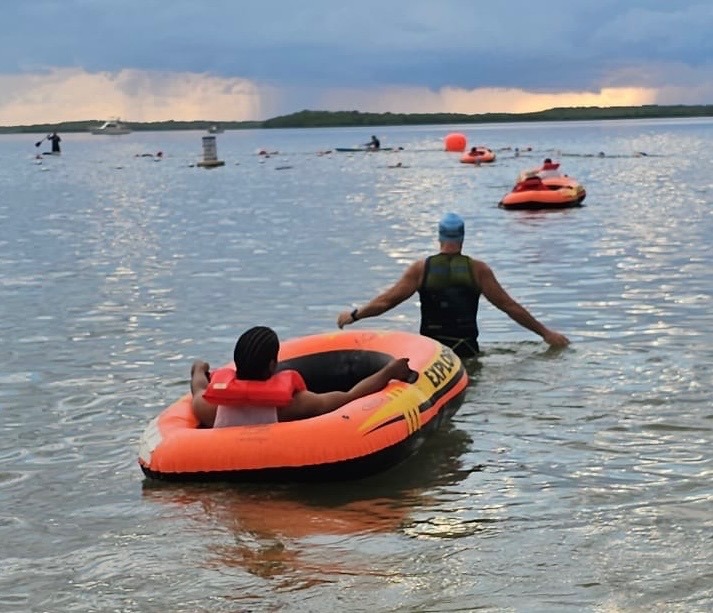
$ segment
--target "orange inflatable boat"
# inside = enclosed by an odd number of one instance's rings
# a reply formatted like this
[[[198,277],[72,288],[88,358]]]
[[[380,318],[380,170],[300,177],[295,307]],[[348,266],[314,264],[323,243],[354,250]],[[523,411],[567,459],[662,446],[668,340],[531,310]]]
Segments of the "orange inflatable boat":
[[[278,370],[295,369],[302,375],[310,391],[320,392],[349,389],[360,380],[378,370],[394,357],[409,357],[409,366],[420,376],[412,383],[393,380],[381,391],[354,401],[328,414],[302,420],[255,425],[217,428],[200,428],[191,408],[191,395],[186,394],[152,420],[142,434],[139,447],[139,463],[146,477],[169,480],[296,481],[322,481],[363,477],[381,471],[400,462],[417,450],[425,438],[456,412],[463,402],[468,377],[460,360],[449,348],[430,338],[406,332],[367,331],[342,331],[298,338],[281,342]]]
[[[470,152],[467,153],[460,158],[460,162],[463,163],[475,164],[488,163],[495,161],[497,155],[491,149],[483,147],[477,147],[474,154]]]
[[[586,196],[586,189],[575,180],[565,175],[542,178],[536,175],[532,175],[524,177],[520,177],[512,191],[505,195],[498,205],[502,208],[513,210],[526,210],[559,209],[581,206]]]

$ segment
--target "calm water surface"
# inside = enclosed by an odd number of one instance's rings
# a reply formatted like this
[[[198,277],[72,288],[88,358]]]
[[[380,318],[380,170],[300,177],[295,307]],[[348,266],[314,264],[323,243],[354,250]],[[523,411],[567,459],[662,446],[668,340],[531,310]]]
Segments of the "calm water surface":
[[[712,361],[713,122],[709,120],[390,128],[378,131],[384,146],[404,146],[399,153],[316,155],[322,150],[366,142],[372,129],[248,131],[218,135],[218,153],[227,166],[210,172],[193,166],[201,157],[201,133],[144,133],[118,137],[65,134],[61,158],[34,163],[36,135],[0,136],[0,336],[4,357],[0,380],[0,610],[5,611],[649,611],[708,611],[713,600]],[[149,420],[186,390],[189,364],[197,357],[224,364],[240,331],[255,324],[272,325],[283,338],[334,329],[337,312],[364,302],[396,279],[409,261],[435,250],[435,221],[449,209],[466,218],[466,252],[488,261],[507,290],[546,323],[574,341],[568,350],[554,351],[484,301],[480,314],[482,357],[468,366],[472,381],[465,403],[449,428],[439,433],[410,461],[375,478],[336,486],[168,486],[145,482],[137,463],[137,440]],[[520,170],[536,165],[547,155],[559,157],[564,171],[580,180],[589,192],[583,208],[551,213],[504,212],[496,206]],[[464,131],[471,144],[535,149],[528,157],[501,150],[496,164],[475,168],[442,151],[442,139],[449,131]],[[418,304],[412,299],[388,314],[358,326],[418,330]],[[161,163],[135,155],[160,150],[166,154]],[[280,153],[266,158],[255,154],[262,148]]]

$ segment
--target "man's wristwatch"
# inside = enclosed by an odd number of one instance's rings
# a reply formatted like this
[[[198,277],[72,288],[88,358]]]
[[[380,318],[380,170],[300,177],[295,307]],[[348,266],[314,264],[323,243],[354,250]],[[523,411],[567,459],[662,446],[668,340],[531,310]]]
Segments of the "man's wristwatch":
[[[351,313],[352,322],[356,322],[358,319],[358,308],[355,308]]]

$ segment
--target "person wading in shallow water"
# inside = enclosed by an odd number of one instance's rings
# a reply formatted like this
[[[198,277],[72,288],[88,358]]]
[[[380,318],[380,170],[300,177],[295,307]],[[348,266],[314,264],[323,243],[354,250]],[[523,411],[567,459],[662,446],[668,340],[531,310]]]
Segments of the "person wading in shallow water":
[[[53,132],[48,138],[51,142],[51,149],[52,153],[60,153],[60,145],[61,139],[57,132]]]
[[[35,147],[39,147],[45,140],[49,140],[51,143],[51,154],[60,154],[61,152],[60,145],[61,139],[56,131],[51,134],[49,134],[41,140],[35,143]],[[37,154],[37,157],[40,157],[40,154]],[[44,154],[47,155],[47,153]]]
[[[393,379],[411,382],[416,373],[408,367],[408,358],[393,359],[377,372],[363,379],[346,392],[340,391],[317,393],[307,390],[301,376],[295,371],[283,371],[276,373],[279,344],[277,334],[269,327],[257,326],[248,330],[239,337],[234,350],[235,372],[231,369],[219,369],[211,374],[209,363],[198,360],[193,363],[191,371],[192,410],[203,427],[219,427],[260,424],[295,420],[321,415],[332,411],[354,400],[381,390]],[[249,383],[240,386],[242,396],[237,396],[227,405],[205,399],[221,395],[233,380]],[[277,398],[289,395],[282,406],[251,405],[251,399],[256,397],[256,388],[261,395]],[[251,381],[259,384],[251,388]]]
[[[454,213],[448,213],[441,220],[438,227],[440,248],[439,253],[412,263],[394,285],[361,307],[339,313],[337,321],[339,328],[369,317],[375,317],[397,306],[418,292],[421,304],[420,334],[433,338],[450,347],[461,358],[471,358],[479,353],[477,318],[479,299],[481,294],[496,307],[522,326],[541,336],[552,347],[565,347],[570,343],[567,337],[543,325],[523,306],[513,299],[501,286],[490,267],[484,263],[461,253],[464,239],[464,221]]]

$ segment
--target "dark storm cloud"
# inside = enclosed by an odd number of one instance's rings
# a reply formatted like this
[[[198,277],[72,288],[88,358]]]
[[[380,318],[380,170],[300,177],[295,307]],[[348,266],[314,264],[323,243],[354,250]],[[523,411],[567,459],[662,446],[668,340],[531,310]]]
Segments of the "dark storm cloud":
[[[318,0],[303,2],[272,0],[241,2],[222,0],[143,0],[4,0],[0,28],[0,72],[7,74],[35,71],[52,67],[80,67],[88,71],[116,71],[126,68],[163,71],[192,72],[241,77],[282,86],[344,87],[394,85],[439,88],[517,87],[535,91],[584,90],[619,84],[625,74],[628,86],[664,86],[674,74],[680,80],[686,71],[668,69],[664,66],[709,67],[713,61],[713,2],[694,1],[555,0],[540,3],[518,0],[495,3],[460,0],[435,2],[422,0],[365,1],[346,3]],[[651,64],[651,70],[630,69]]]

